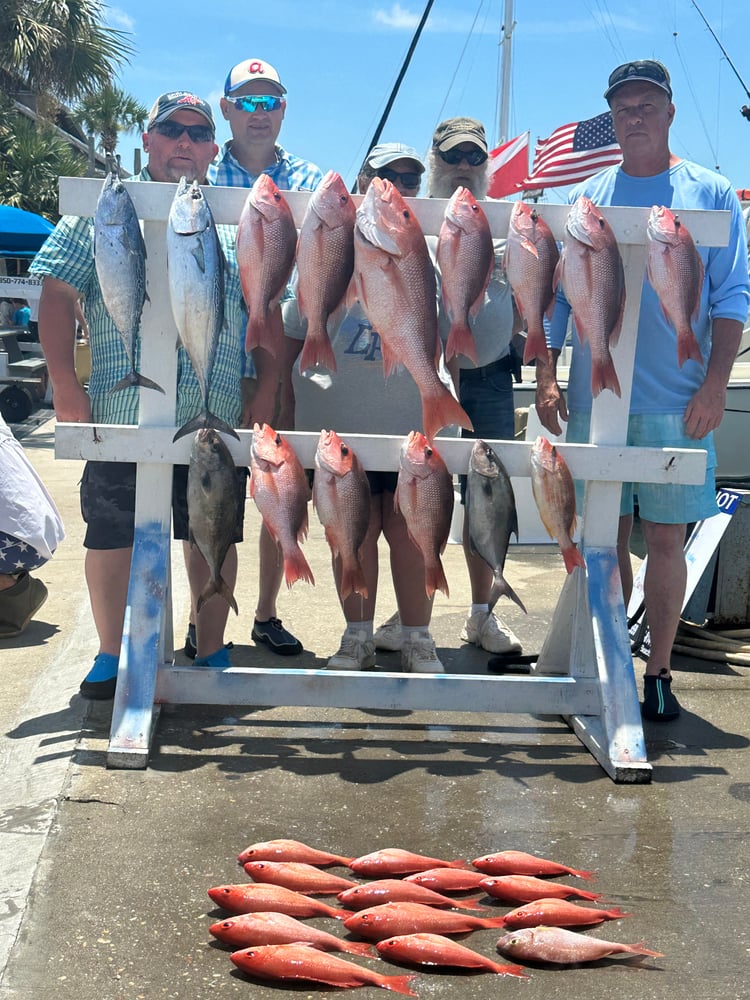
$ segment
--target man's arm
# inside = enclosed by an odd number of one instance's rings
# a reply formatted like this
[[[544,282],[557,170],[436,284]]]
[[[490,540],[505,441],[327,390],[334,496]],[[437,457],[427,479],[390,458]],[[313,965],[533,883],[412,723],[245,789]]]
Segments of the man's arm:
[[[276,429],[294,429],[294,397],[292,385],[292,370],[294,362],[303,345],[303,341],[284,336],[281,310],[278,306],[271,315],[276,353],[275,357],[263,348],[254,349],[252,353],[256,374],[256,385],[253,393],[243,393],[243,412],[241,427],[251,427],[256,423],[268,423]]]
[[[735,319],[715,318],[712,324],[712,345],[705,379],[690,401],[685,411],[684,418],[686,433],[692,438],[701,439],[720,425],[726,404],[726,392],[732,366],[735,360],[743,332],[743,324]]]
[[[58,420],[66,422],[91,422],[91,409],[89,396],[78,382],[75,367],[76,307],[80,293],[76,288],[58,279],[48,276],[44,278],[39,306],[38,322],[39,336],[53,388],[53,403]]]
[[[567,421],[568,417],[566,402],[561,389],[557,381],[557,364],[560,354],[560,350],[555,348],[547,348],[547,360],[536,359],[536,379],[537,385],[535,397],[535,407],[541,423],[550,432],[556,436],[562,433],[560,419]]]

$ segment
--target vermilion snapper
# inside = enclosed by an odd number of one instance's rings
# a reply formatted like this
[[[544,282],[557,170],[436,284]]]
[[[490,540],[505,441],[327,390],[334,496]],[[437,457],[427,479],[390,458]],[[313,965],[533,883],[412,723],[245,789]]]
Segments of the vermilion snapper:
[[[445,867],[440,867],[427,870],[406,876],[404,881],[414,883],[431,889],[438,892],[469,891],[477,888],[486,876],[483,872]]]
[[[500,953],[521,961],[532,961],[562,964],[573,964],[596,961],[615,954],[625,954],[656,957],[663,957],[662,953],[647,949],[642,943],[631,945],[606,941],[561,928],[540,926],[518,930],[502,936],[497,943],[497,948]]]
[[[595,925],[610,920],[631,916],[631,914],[623,912],[620,908],[602,909],[581,906],[573,902],[556,898],[542,898],[515,908],[505,915],[505,927],[512,929],[540,926],[562,926],[566,927]]]
[[[495,264],[494,250],[490,226],[484,211],[467,187],[459,186],[453,194],[446,208],[437,243],[436,258],[441,277],[441,296],[451,324],[445,351],[446,361],[460,353],[477,364],[476,347],[469,323],[469,316],[475,316],[481,307]]]
[[[487,908],[477,904],[476,899],[459,901],[430,889],[415,882],[402,879],[381,879],[357,886],[337,893],[337,897],[343,905],[355,910],[367,908],[387,902],[419,902],[429,906],[479,910]]]
[[[554,304],[554,277],[559,258],[557,244],[549,227],[535,208],[521,201],[516,203],[511,214],[508,236],[504,254],[504,267],[521,317],[526,321],[527,329],[523,361],[526,365],[536,358],[547,360],[547,347],[543,324],[544,315],[550,319]]]
[[[297,917],[327,916],[342,920],[351,915],[349,911],[334,908],[322,902],[281,886],[258,883],[232,884],[213,887],[208,890],[208,895],[216,905],[236,914],[273,911]]]
[[[397,848],[379,850],[352,860],[349,865],[352,871],[361,876],[368,877],[382,877],[388,875],[397,875],[417,872],[439,867],[468,869],[468,862],[461,859],[447,860],[421,855]]]
[[[316,849],[296,840],[282,838],[253,844],[244,849],[238,856],[238,861],[241,865],[254,860],[295,861],[320,866],[339,865],[348,866],[352,858]]]
[[[209,932],[219,941],[235,948],[246,948],[253,945],[265,944],[304,943],[310,944],[322,951],[336,951],[360,955],[372,955],[372,946],[365,943],[346,940],[312,926],[286,914],[270,911],[240,914],[223,921],[216,922],[209,927]]]
[[[355,256],[354,277],[358,298],[372,326],[380,334],[385,376],[402,363],[412,376],[421,395],[423,431],[430,442],[442,427],[455,424],[470,430],[473,426],[466,413],[438,377],[437,366],[441,351],[438,334],[435,272],[422,230],[410,207],[393,185],[376,177],[372,182],[357,212],[355,231]]]
[[[385,976],[329,954],[324,954],[310,944],[288,944],[257,946],[235,952],[230,955],[232,962],[243,972],[262,979],[299,980],[319,982],[336,987],[349,988],[372,985],[405,995],[418,996],[408,987],[414,976]]]
[[[299,862],[249,861],[243,865],[245,871],[255,882],[279,885],[307,895],[325,895],[334,894],[358,885],[358,883],[319,869],[315,866]]]
[[[562,899],[573,897],[593,901],[601,899],[601,894],[594,893],[532,876],[516,875],[506,876],[488,876],[481,883],[481,887],[492,897],[513,903],[531,902],[538,899],[549,898],[558,898]]]
[[[507,975],[528,979],[521,966],[515,965],[500,964],[442,935],[427,933],[416,933],[396,936],[377,942],[376,947],[383,958],[422,965],[441,966],[454,966],[468,968],[483,969],[501,975]]]
[[[314,577],[300,546],[300,542],[306,538],[308,529],[308,504],[310,490],[304,470],[288,441],[267,424],[261,427],[255,423],[251,448],[251,479],[250,492],[269,532],[279,546],[283,558],[285,578],[288,587],[300,579],[314,584]]]
[[[418,903],[406,902],[391,902],[365,909],[345,919],[344,926],[351,932],[372,940],[379,940],[396,935],[416,933],[463,934],[479,929],[495,928],[504,926],[502,917],[484,918],[453,910],[444,910]]]
[[[664,206],[653,206],[647,223],[648,247],[647,277],[658,296],[666,318],[676,330],[678,363],[680,368],[688,358],[702,364],[703,358],[690,321],[698,315],[704,278],[704,266],[691,235],[676,213]]]
[[[577,566],[585,567],[585,562],[572,539],[576,524],[576,502],[573,478],[563,457],[549,440],[541,436],[536,438],[531,450],[531,478],[533,495],[542,521],[549,535],[557,540],[562,554],[567,572],[571,573]]]
[[[507,850],[482,856],[472,861],[472,865],[480,871],[490,875],[521,874],[525,875],[544,876],[572,875],[585,879],[593,878],[593,872],[575,869],[553,861],[520,851]]]

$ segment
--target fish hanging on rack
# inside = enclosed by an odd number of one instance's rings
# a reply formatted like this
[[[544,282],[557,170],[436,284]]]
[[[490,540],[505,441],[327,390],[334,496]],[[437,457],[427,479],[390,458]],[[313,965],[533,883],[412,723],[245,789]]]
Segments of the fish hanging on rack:
[[[533,495],[543,524],[549,535],[558,541],[567,572],[571,573],[576,566],[585,567],[585,561],[572,539],[576,525],[576,503],[574,482],[566,461],[546,437],[538,436],[531,449],[531,479]]]
[[[130,371],[111,388],[111,393],[133,386],[140,386],[164,392],[162,387],[137,371],[135,365],[136,340],[146,297],[146,249],[137,214],[131,198],[114,165],[104,181],[94,214],[94,264],[105,307],[120,336],[131,367]]]
[[[205,427],[212,427],[239,439],[234,429],[210,411],[209,404],[210,382],[219,339],[224,323],[224,284],[225,262],[212,213],[197,181],[189,182],[183,176],[178,185],[169,213],[167,231],[167,260],[169,287],[172,310],[180,340],[189,357],[197,379],[203,404],[202,412],[184,424],[175,434],[174,440]]]
[[[528,364],[538,358],[544,362],[547,358],[547,347],[543,323],[544,317],[551,318],[554,305],[554,278],[559,258],[558,247],[550,228],[534,207],[521,201],[516,203],[511,214],[508,237],[504,253],[504,267],[519,313],[526,323],[526,340],[523,359],[524,364]]]

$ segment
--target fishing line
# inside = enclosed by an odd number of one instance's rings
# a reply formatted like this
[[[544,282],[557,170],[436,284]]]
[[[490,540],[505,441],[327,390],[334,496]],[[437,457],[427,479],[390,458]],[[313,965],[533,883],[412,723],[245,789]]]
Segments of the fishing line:
[[[442,103],[437,116],[433,124],[433,128],[443,120],[445,107],[446,107],[451,90],[455,82],[459,70],[473,33],[480,14],[484,6],[485,0],[480,0],[479,4],[468,32],[465,41],[458,58],[456,66],[445,93],[445,97]]]
[[[701,123],[706,141],[714,161],[716,171],[720,171],[720,167],[717,162],[718,156],[715,148],[708,131],[698,100],[693,84],[690,72],[680,50],[677,31],[673,31],[673,43],[689,89],[697,115]],[[690,155],[691,159],[695,157]]]

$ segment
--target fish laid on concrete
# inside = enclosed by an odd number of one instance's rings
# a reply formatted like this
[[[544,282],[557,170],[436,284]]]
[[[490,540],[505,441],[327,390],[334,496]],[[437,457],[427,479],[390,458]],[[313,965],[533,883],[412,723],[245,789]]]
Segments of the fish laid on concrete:
[[[245,344],[246,352],[260,346],[275,357],[277,344],[269,322],[271,314],[281,298],[291,275],[296,251],[297,232],[291,210],[285,198],[269,175],[262,172],[249,191],[240,216],[236,238],[236,254],[242,290],[249,316]]]
[[[363,942],[350,941],[324,931],[286,914],[269,911],[263,912],[240,914],[228,919],[214,923],[209,928],[209,933],[222,943],[239,949],[255,945],[261,945],[291,943],[307,943],[322,951],[338,951],[351,954],[371,956],[373,951],[373,946]]]
[[[425,592],[431,598],[437,589],[449,597],[449,589],[440,557],[445,548],[449,535],[454,502],[452,478],[441,456],[420,431],[411,431],[402,445],[394,504],[404,517],[410,538],[422,555],[425,566]]]
[[[301,842],[291,839],[280,838],[264,842],[254,843],[243,850],[238,856],[238,862],[244,865],[247,861],[260,860],[285,861],[295,861],[323,867],[333,865],[348,866],[352,858],[313,848]]]
[[[327,328],[328,320],[342,304],[351,280],[354,264],[354,228],[356,211],[351,197],[340,175],[330,170],[310,198],[300,231],[297,247],[298,286],[297,298],[300,317],[307,320],[307,329],[299,362],[300,372],[319,364],[334,372],[337,367]]]
[[[412,902],[390,902],[362,910],[344,920],[344,926],[351,932],[371,940],[380,940],[396,935],[417,933],[464,934],[475,930],[503,927],[503,917],[476,917],[464,912],[443,909]]]
[[[310,490],[304,470],[289,442],[266,423],[261,427],[255,423],[251,448],[251,494],[269,532],[279,546],[284,564],[285,579],[288,587],[301,578],[314,585],[314,577],[300,546],[300,541],[306,538],[308,529],[308,502],[310,498]]]
[[[449,892],[471,891],[479,887],[486,875],[480,871],[464,870],[457,868],[437,867],[408,875],[403,880],[407,882],[411,882],[431,889],[440,893]]]
[[[111,392],[138,385],[164,392],[163,388],[137,371],[135,367],[135,341],[139,330],[146,294],[146,249],[137,214],[131,198],[116,171],[111,171],[106,176],[98,199],[94,217],[94,264],[105,307],[119,333],[132,370],[112,387]]]
[[[555,898],[564,899],[572,897],[596,902],[602,898],[601,894],[579,889],[533,876],[519,875],[506,875],[504,876],[488,876],[481,882],[481,886],[490,896],[507,902],[516,903],[532,902],[538,899]]]
[[[300,918],[326,916],[342,920],[352,915],[349,910],[337,909],[311,897],[284,887],[267,883],[247,883],[245,884],[226,884],[208,889],[208,895],[215,904],[235,914],[255,912],[277,912]]]
[[[592,395],[597,396],[605,387],[620,396],[620,385],[609,348],[616,344],[621,330],[625,304],[625,287],[624,268],[614,233],[605,217],[589,198],[581,195],[572,207],[566,222],[562,254],[558,265],[557,274],[573,313],[577,334],[581,343],[588,343],[591,351],[592,372],[591,379]]]
[[[432,868],[455,868],[468,869],[468,862],[462,859],[446,860],[427,856],[396,848],[386,848],[362,856],[351,861],[349,866],[356,874],[366,877],[382,877],[388,875],[398,875],[422,871]]]
[[[617,907],[602,909],[582,906],[566,900],[555,898],[543,898],[525,904],[514,909],[505,915],[505,927],[512,929],[541,926],[562,926],[567,927],[596,925],[606,921],[632,916]]]
[[[507,975],[523,978],[528,978],[520,965],[501,964],[442,935],[429,933],[416,933],[391,937],[377,942],[376,947],[382,958],[421,965],[440,966],[450,966],[466,968],[481,969],[501,975]]]
[[[632,945],[610,942],[558,927],[542,927],[526,928],[503,935],[497,942],[497,949],[500,953],[516,960],[562,964],[575,964],[595,961],[617,954],[624,954],[640,956],[663,957],[663,954],[646,948],[643,943]]]
[[[297,980],[318,982],[340,988],[351,988],[370,985],[405,995],[418,996],[408,987],[414,976],[387,976],[345,960],[321,952],[311,944],[288,944],[257,946],[231,953],[230,958],[237,968],[251,976],[269,980]]]
[[[197,181],[189,183],[184,176],[179,182],[170,210],[167,229],[167,260],[170,297],[173,315],[180,339],[189,357],[198,382],[203,403],[203,412],[177,430],[174,440],[204,427],[212,427],[238,438],[234,429],[209,411],[209,397],[211,377],[219,339],[224,323],[224,290],[225,262],[212,213]]]
[[[451,324],[445,351],[446,361],[461,353],[477,365],[476,347],[468,318],[477,314],[483,304],[484,296],[495,266],[494,248],[490,226],[485,213],[468,188],[459,185],[447,204],[437,243],[436,258],[441,273],[441,297]]]
[[[461,406],[438,377],[437,368],[441,352],[438,331],[435,272],[421,227],[408,204],[390,182],[375,177],[356,214],[354,276],[358,298],[372,326],[380,335],[384,369],[386,376],[402,363],[413,377],[421,396],[423,431],[430,442],[441,428],[454,424],[472,430],[471,422]]]
[[[389,879],[388,878],[357,885],[336,894],[341,903],[351,909],[358,910],[375,906],[387,902],[419,902],[429,906],[476,910],[486,909],[473,899],[460,901],[432,890],[415,882],[404,879]]]
[[[250,861],[243,865],[245,872],[256,882],[280,885],[307,895],[330,895],[358,885],[359,883],[319,869],[313,865],[300,862]]]
[[[665,206],[653,206],[647,223],[648,249],[647,275],[650,283],[658,295],[664,314],[676,331],[678,363],[680,367],[690,358],[703,365],[703,357],[691,325],[699,310],[704,277],[703,261],[688,230],[677,214]]]
[[[585,562],[572,539],[576,526],[576,503],[574,482],[566,462],[555,446],[546,438],[538,436],[531,450],[531,478],[533,495],[543,524],[549,535],[558,541],[567,572],[572,572],[576,566],[585,567]]]
[[[524,852],[513,850],[506,850],[482,856],[472,861],[472,865],[480,871],[490,875],[520,874],[546,877],[564,875],[571,875],[585,879],[590,879],[594,876],[592,871],[575,869],[553,861]]]
[[[334,556],[341,560],[340,599],[345,600],[351,593],[358,593],[367,598],[368,592],[359,554],[369,526],[371,496],[369,483],[364,469],[354,451],[332,430],[322,429],[315,454],[315,472],[312,495],[313,505],[324,528],[326,538]]]
[[[206,601],[217,593],[238,613],[237,604],[233,593],[220,573],[229,548],[233,544],[242,506],[242,498],[234,460],[227,446],[214,428],[202,428],[196,432],[191,451],[187,484],[187,502],[191,541],[196,544],[208,566],[210,576],[197,601],[198,613]]]
[[[467,517],[471,548],[481,556],[493,572],[493,580],[488,601],[491,612],[499,598],[504,595],[510,598],[525,612],[524,604],[504,577],[504,567],[511,535],[518,537],[518,523],[514,493],[510,478],[503,464],[493,449],[485,441],[477,440],[473,446],[468,467],[465,513]]]
[[[504,253],[504,267],[520,314],[527,326],[523,362],[528,365],[536,358],[547,360],[547,348],[543,322],[545,315],[550,319],[554,304],[554,278],[559,258],[557,243],[548,225],[538,213],[536,208],[521,201],[516,203],[511,214],[508,237]]]

